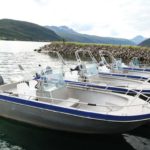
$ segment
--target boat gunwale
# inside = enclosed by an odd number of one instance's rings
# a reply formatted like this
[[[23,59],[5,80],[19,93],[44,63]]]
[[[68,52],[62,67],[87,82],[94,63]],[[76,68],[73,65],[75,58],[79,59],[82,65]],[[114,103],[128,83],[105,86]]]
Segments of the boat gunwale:
[[[37,101],[29,100],[22,99],[14,96],[10,96],[2,95],[0,93],[0,101],[4,101],[11,102],[18,104],[32,107],[37,108],[43,109],[44,110],[53,111],[70,115],[81,117],[88,118],[88,119],[101,120],[117,122],[130,122],[141,121],[150,119],[150,113],[148,114],[137,115],[127,116],[120,116],[107,114],[103,114],[95,112],[94,112],[83,110],[76,109],[72,107],[66,107],[50,103],[46,103]]]
[[[136,80],[140,82],[147,80],[149,78],[142,76],[138,76],[125,74],[113,73],[111,73],[99,72],[99,75],[102,75],[100,76],[105,75],[116,77],[121,77],[119,78],[123,77],[128,79],[129,81],[129,79],[134,80]]]
[[[129,94],[135,94],[141,90],[135,90],[137,89],[133,90],[135,89],[131,90],[133,89],[128,90],[127,87],[122,87],[124,88],[117,86],[108,86],[98,85],[94,83],[82,82],[77,81],[65,80],[66,83],[70,83],[80,86],[87,86],[88,87],[89,85],[89,88],[97,88],[110,91],[115,91],[120,93],[125,92],[123,93],[129,92]],[[146,89],[144,89],[140,92],[145,93],[146,93],[150,94],[150,90]]]

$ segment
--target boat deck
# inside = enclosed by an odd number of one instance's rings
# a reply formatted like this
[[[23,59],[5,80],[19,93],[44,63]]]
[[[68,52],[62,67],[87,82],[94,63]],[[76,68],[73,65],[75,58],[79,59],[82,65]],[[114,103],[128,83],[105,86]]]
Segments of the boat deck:
[[[24,86],[23,90],[21,89],[18,90],[16,85],[4,86],[0,88],[1,92],[1,94],[16,97],[18,97],[24,100],[35,101],[52,105],[56,105],[61,107],[68,108],[76,109],[90,112],[94,112],[106,114],[123,115],[127,115],[134,114],[146,113],[150,110],[150,106],[144,101],[138,98],[134,100],[133,101],[133,97],[127,95],[123,95],[115,93],[110,93],[106,91],[96,91],[89,89],[74,87],[64,87],[56,89],[52,88],[52,90],[50,91],[45,91],[34,89],[30,89],[29,91],[29,87],[25,85],[27,83],[20,83]],[[92,95],[93,93],[94,91],[94,95]]]

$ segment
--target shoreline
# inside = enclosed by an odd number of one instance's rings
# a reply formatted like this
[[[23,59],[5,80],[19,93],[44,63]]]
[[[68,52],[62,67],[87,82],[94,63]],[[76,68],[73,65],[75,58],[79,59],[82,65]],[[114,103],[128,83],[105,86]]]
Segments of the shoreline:
[[[50,44],[44,45],[44,46],[40,48],[35,50],[35,51],[43,53],[47,53],[50,51],[59,51],[62,55],[64,57],[71,58],[74,54],[76,50],[81,49],[86,49],[91,51],[94,56],[94,57],[98,58],[98,51],[101,50],[106,50],[112,53],[115,58],[122,58],[123,61],[127,63],[129,63],[132,58],[134,57],[138,57],[141,63],[148,64],[150,64],[150,49],[149,47],[131,46],[124,46],[100,44],[87,44],[83,43],[69,42],[53,42]]]

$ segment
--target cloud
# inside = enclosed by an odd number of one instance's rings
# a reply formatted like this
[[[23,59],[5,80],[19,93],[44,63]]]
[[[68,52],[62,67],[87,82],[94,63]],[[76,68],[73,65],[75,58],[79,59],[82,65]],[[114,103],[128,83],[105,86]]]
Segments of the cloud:
[[[75,29],[79,32],[84,32],[92,30],[94,27],[92,24],[73,24],[69,26]]]
[[[150,15],[150,1],[148,0],[137,0],[133,1],[127,0],[123,2],[122,1],[121,9],[122,7],[121,11],[123,15],[123,19],[125,24],[127,27],[132,29],[136,34],[140,34],[140,33],[145,35],[148,36],[150,32],[149,25],[150,27],[150,19],[149,21]]]
[[[131,38],[137,35],[141,34],[148,37],[150,33],[150,28],[149,30],[150,22],[150,0],[91,0],[20,0],[12,0],[14,1],[6,0],[0,0],[0,18],[10,18],[14,19],[23,20],[36,23],[42,25],[54,25],[58,26],[65,25],[71,27],[79,32],[87,34],[93,34],[101,36],[109,36]]]
[[[46,5],[51,1],[49,0],[32,0],[35,2],[40,5]]]
[[[110,33],[113,37],[116,37],[120,34],[115,30],[111,30]]]

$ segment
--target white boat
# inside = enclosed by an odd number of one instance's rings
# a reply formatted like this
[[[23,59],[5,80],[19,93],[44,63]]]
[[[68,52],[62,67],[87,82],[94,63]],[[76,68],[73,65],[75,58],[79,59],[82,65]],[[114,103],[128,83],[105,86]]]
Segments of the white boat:
[[[150,72],[150,65],[149,67],[150,64],[144,64],[140,63],[140,61],[138,57],[133,57],[129,63],[129,65],[123,67],[124,71],[125,69],[139,71]]]
[[[109,73],[100,73],[98,69],[99,66],[98,65],[96,60],[93,56],[89,50],[77,50],[75,53],[78,64],[78,69],[73,69],[76,70],[77,70],[76,77],[74,76],[76,75],[72,76],[66,75],[66,81],[79,81],[93,83],[97,85],[99,85],[107,87],[117,87],[116,89],[119,93],[120,88],[126,88],[127,90],[130,89],[137,91],[141,91],[143,93],[147,95],[150,95],[150,86],[149,79],[142,81],[145,79],[141,79],[129,78],[120,74],[116,74],[115,76]],[[88,62],[82,61],[82,58],[80,57],[80,53],[87,53],[91,59],[91,61],[86,61]],[[125,93],[127,92],[125,91],[124,91]]]
[[[136,79],[146,79],[150,78],[150,69],[148,68],[141,68],[137,65],[138,63],[136,58],[132,58],[134,59],[130,62],[130,66],[127,65],[123,63],[121,59],[115,59],[111,53],[105,50],[100,50],[99,53],[100,58],[101,62],[102,63],[106,65],[107,66],[109,66],[109,69],[107,69],[107,74],[108,72],[113,75],[114,75],[114,76],[118,74],[122,75],[122,77],[127,76],[125,77]],[[100,71],[103,72],[103,70]]]
[[[31,80],[27,82],[19,82],[15,83],[7,84],[0,86],[0,116],[31,124],[42,127],[47,128],[66,131],[97,134],[102,133],[106,134],[115,133],[122,133],[133,129],[146,123],[150,120],[150,106],[149,99],[146,101],[141,100],[138,95],[134,97],[110,92],[106,90],[106,91],[97,90],[92,88],[85,88],[78,86],[73,85],[69,85],[64,82],[62,72],[52,70],[54,72],[45,72],[39,81]]]

